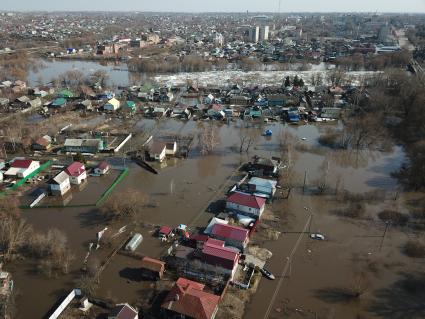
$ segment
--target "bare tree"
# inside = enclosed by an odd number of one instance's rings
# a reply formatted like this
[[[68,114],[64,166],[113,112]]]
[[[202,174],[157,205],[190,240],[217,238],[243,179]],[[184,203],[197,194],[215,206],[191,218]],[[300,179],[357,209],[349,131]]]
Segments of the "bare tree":
[[[142,211],[143,207],[147,204],[149,199],[147,195],[137,190],[131,189],[123,193],[113,195],[106,201],[102,207],[102,211],[104,214],[106,220],[115,221],[127,218],[132,218],[130,219],[136,220],[138,214]]]
[[[14,254],[18,253],[18,249],[23,247],[26,243],[28,236],[31,232],[31,228],[24,220],[20,219],[16,219],[9,216],[0,220],[0,245],[4,253],[4,258],[7,260],[12,258]]]
[[[198,142],[200,146],[200,152],[203,156],[209,154],[219,145],[220,141],[219,131],[217,127],[213,124],[212,123],[206,126],[202,126],[200,131],[198,135]]]

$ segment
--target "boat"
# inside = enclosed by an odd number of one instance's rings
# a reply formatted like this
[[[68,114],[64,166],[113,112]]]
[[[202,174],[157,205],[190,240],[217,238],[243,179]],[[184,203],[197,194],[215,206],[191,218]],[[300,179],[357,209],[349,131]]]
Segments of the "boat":
[[[264,268],[260,268],[260,273],[261,271],[262,275],[271,280],[274,280],[275,278],[275,277],[271,272]]]
[[[263,134],[263,136],[272,136],[272,130],[268,129],[269,130],[265,130]]]

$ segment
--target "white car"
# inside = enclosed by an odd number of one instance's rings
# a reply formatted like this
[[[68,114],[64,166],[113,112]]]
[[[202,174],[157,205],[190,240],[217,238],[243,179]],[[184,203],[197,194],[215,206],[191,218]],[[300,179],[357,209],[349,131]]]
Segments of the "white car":
[[[325,240],[325,236],[321,234],[317,233],[312,233],[311,235],[310,233],[310,237],[311,239],[320,240]]]

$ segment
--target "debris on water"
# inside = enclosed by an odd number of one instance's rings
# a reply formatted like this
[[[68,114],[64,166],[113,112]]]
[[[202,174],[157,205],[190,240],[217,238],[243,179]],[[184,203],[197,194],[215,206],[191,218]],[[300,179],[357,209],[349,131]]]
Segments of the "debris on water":
[[[275,311],[279,313],[283,312],[282,311],[282,308],[275,308]]]

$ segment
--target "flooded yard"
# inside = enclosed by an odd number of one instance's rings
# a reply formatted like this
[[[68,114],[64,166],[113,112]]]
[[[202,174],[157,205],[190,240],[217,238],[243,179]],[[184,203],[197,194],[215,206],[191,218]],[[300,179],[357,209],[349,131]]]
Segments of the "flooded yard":
[[[240,140],[240,123],[218,124],[220,143],[209,156],[201,156],[197,137],[188,158],[171,160],[155,175],[128,161],[117,156],[108,160],[129,167],[130,173],[113,192],[119,194],[135,189],[147,195],[149,200],[138,217],[144,238],[138,252],[157,259],[166,247],[152,235],[155,226],[166,225],[174,227],[182,223],[193,229],[204,227],[213,214],[206,211],[211,202],[223,198],[224,187],[236,182],[235,170],[254,155],[269,157],[282,155],[280,149],[282,133],[289,132],[310,148],[320,148],[321,152],[299,149],[293,153],[298,186],[287,200],[280,199],[273,203],[272,210],[278,219],[277,227],[283,233],[277,241],[265,241],[261,244],[274,253],[267,266],[277,277],[276,281],[261,280],[258,290],[247,308],[245,318],[263,318],[265,313],[270,312],[270,318],[280,318],[284,315],[289,318],[313,318],[316,313],[321,317],[331,314],[335,318],[340,318],[348,308],[358,307],[360,314],[366,308],[362,305],[334,301],[331,288],[343,286],[357,276],[357,269],[365,269],[365,264],[374,262],[381,264],[379,274],[370,279],[370,293],[364,298],[366,303],[372,302],[373,291],[396,279],[396,271],[405,266],[407,261],[398,248],[406,236],[395,229],[389,232],[380,250],[383,228],[383,223],[347,220],[335,215],[333,209],[342,204],[328,200],[326,196],[314,196],[302,192],[303,177],[306,173],[307,190],[315,187],[314,180],[319,177],[318,171],[325,159],[330,163],[329,184],[333,185],[335,176],[341,176],[343,188],[351,192],[360,193],[376,189],[384,189],[391,193],[397,191],[397,183],[389,174],[399,167],[404,159],[403,149],[397,146],[390,152],[377,152],[360,161],[345,160],[341,152],[320,147],[317,139],[325,127],[318,125],[305,125],[295,126],[279,123],[258,123],[247,128],[255,138],[255,144],[248,153],[237,151]],[[96,233],[106,226],[97,207],[66,207],[52,209],[36,208],[24,211],[23,216],[35,229],[44,230],[57,227],[67,235],[70,247],[75,257],[70,274],[48,280],[37,274],[36,266],[27,260],[15,265],[13,271],[18,293],[19,318],[42,318],[58,300],[74,287],[87,250],[88,244],[96,240]],[[119,302],[132,301],[142,297],[144,289],[151,287],[148,283],[130,279],[131,269],[137,268],[139,260],[117,254],[102,273],[100,287],[102,297],[110,297]],[[135,126],[143,127],[150,125],[154,136],[172,134],[197,134],[199,127],[211,124],[204,122],[169,120],[160,121],[142,120]],[[110,183],[114,178],[112,174],[104,178],[91,177],[89,187],[74,195],[72,202],[85,203],[102,193],[105,185]],[[324,242],[314,241],[304,234],[300,235],[309,218],[309,212],[303,207],[308,207],[313,214],[311,225],[312,231],[324,233],[328,239]],[[283,268],[287,263],[292,251],[290,270],[284,274],[284,280],[279,284]],[[261,136],[264,129],[271,129],[274,134],[270,137]],[[108,249],[99,249],[99,260],[108,254]],[[385,265],[385,259],[391,254],[394,265]],[[43,295],[37,292],[43,286]]]

